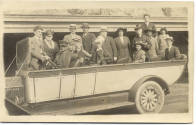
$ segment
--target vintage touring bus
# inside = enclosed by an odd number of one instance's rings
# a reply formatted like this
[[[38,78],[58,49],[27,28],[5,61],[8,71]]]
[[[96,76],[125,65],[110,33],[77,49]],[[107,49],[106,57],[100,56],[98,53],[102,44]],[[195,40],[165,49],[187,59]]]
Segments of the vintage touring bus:
[[[28,67],[28,62],[31,58],[30,51],[30,45],[27,38],[17,43],[16,52],[16,61],[18,69],[15,77],[6,77],[6,103],[11,106],[28,114],[33,115],[50,114],[54,115],[73,114],[79,114],[123,106],[128,105],[135,105],[138,112],[141,113],[156,113],[160,112],[164,104],[164,96],[169,93],[169,86],[173,84],[181,75],[186,64],[186,60],[170,61],[149,62],[145,63],[133,63],[119,64],[79,67],[64,69],[57,69],[33,71],[24,70]]]

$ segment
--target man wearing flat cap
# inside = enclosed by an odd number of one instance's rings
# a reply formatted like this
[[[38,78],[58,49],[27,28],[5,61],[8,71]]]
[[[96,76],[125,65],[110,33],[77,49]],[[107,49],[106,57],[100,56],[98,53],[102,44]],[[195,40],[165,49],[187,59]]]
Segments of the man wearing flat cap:
[[[96,37],[94,33],[90,33],[89,31],[89,27],[88,23],[83,23],[81,27],[83,29],[82,40],[84,51],[85,49],[88,53],[92,54],[93,48],[93,42],[95,41]]]
[[[29,38],[31,53],[31,60],[29,66],[30,70],[38,70],[42,69],[43,63],[44,62],[49,59],[51,58],[49,57],[48,56],[43,54],[43,39],[42,35],[43,29],[41,26],[36,26],[34,29],[34,36],[30,38]]]
[[[103,51],[104,59],[105,57],[105,62],[108,64],[115,63],[117,60],[117,49],[114,41],[112,37],[108,36],[107,34],[108,30],[107,32],[107,27],[103,26],[100,28],[100,36],[99,34],[98,38],[103,37],[104,40],[100,40],[103,42],[100,43]],[[98,50],[97,48],[96,52]]]

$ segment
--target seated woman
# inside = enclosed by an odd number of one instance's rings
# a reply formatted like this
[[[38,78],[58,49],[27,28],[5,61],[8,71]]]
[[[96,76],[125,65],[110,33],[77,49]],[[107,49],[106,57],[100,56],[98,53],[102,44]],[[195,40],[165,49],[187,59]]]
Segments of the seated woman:
[[[132,56],[133,54],[136,50],[135,46],[136,48],[136,43],[138,43],[138,42],[142,44],[142,50],[144,50],[146,54],[146,58],[145,61],[148,62],[150,61],[150,57],[148,51],[151,47],[151,43],[147,40],[147,36],[144,34],[143,33],[143,29],[141,25],[139,24],[137,24],[135,29],[136,35],[133,40],[132,45],[132,50],[131,48],[132,52]]]
[[[166,39],[166,40],[168,47],[165,51],[165,58],[163,59],[168,60],[178,60],[187,58],[187,56],[183,54],[180,54],[180,52],[178,48],[179,47],[173,46],[173,40],[174,42],[173,37],[168,36]]]
[[[144,50],[142,50],[142,45],[144,45],[140,42],[138,42],[134,45],[136,45],[135,49],[136,47],[136,50],[133,54],[133,62],[136,63],[144,63],[146,58],[146,55]]]
[[[114,41],[116,45],[117,51],[117,63],[126,63],[131,62],[131,58],[130,53],[131,52],[130,45],[130,41],[128,37],[124,36],[124,35],[126,31],[124,28],[119,28],[117,29],[118,37],[115,38]]]
[[[51,30],[48,30],[46,31],[44,36],[45,36],[43,43],[43,50],[44,54],[50,57],[50,59],[47,63],[46,61],[45,68],[48,69],[54,68],[56,64],[53,62],[55,58],[58,51],[59,51],[59,47],[58,47],[57,43],[52,40],[53,38],[53,34],[55,33]]]

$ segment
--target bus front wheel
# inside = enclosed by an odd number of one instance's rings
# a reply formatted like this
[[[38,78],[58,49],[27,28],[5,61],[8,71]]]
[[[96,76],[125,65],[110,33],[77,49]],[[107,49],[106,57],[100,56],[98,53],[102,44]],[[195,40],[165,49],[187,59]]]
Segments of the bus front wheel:
[[[137,89],[135,97],[135,101],[136,107],[138,111],[140,114],[149,113],[156,113],[160,112],[164,104],[164,92],[160,85],[157,82],[153,81],[147,81],[145,82]]]

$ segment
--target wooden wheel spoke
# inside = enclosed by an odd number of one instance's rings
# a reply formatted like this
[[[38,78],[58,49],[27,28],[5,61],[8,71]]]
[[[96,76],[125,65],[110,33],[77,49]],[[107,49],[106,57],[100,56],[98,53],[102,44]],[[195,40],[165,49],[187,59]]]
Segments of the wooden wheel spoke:
[[[147,107],[146,108],[148,112],[150,105],[149,107],[149,103],[147,103]]]
[[[153,101],[150,103],[155,106],[156,106],[156,103]]]
[[[152,111],[154,107],[153,107],[152,103],[149,103],[149,111]]]

